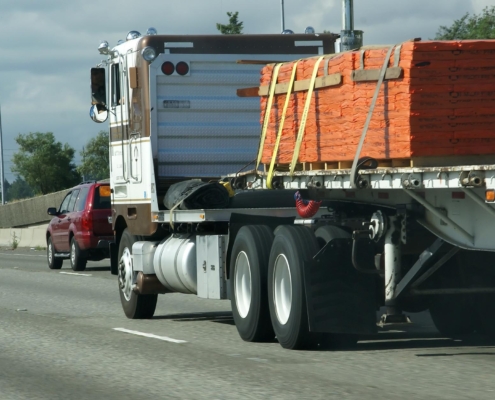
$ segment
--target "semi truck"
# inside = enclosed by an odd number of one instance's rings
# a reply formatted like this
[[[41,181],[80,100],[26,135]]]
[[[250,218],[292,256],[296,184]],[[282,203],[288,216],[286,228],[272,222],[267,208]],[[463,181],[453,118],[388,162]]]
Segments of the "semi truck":
[[[91,70],[92,104],[89,115],[96,122],[110,121],[110,182],[112,194],[112,224],[116,241],[110,245],[111,270],[117,277],[121,303],[128,319],[153,318],[159,294],[184,293],[207,299],[229,299],[239,336],[249,342],[277,340],[286,349],[300,349],[314,346],[335,347],[352,345],[362,336],[377,333],[376,310],[386,307],[381,323],[408,323],[404,312],[429,311],[440,333],[451,336],[476,332],[495,334],[495,241],[495,189],[493,156],[436,159],[432,164],[383,164],[371,158],[360,158],[357,150],[354,161],[333,166],[311,164],[274,168],[258,164],[265,115],[260,115],[260,95],[272,97],[277,85],[260,86],[260,68],[318,55],[323,61],[332,56],[337,35],[326,34],[158,36],[153,28],[144,35],[132,30],[115,48],[102,41],[98,52],[107,57]],[[299,83],[299,91],[337,84],[331,75]],[[379,87],[390,71],[385,67],[375,77]]]

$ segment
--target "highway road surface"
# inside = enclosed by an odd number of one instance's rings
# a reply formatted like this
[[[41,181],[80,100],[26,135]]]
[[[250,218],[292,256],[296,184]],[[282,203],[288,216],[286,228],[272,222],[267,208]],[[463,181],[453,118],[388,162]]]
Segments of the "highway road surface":
[[[495,343],[484,337],[452,339],[439,336],[427,314],[411,314],[412,324],[391,326],[381,329],[377,336],[365,338],[351,351],[290,351],[282,349],[277,342],[260,344],[246,343],[240,339],[233,324],[229,301],[201,300],[192,295],[170,294],[160,296],[155,319],[144,321],[133,321],[126,319],[121,309],[116,278],[110,275],[108,261],[89,263],[86,272],[74,274],[66,261],[62,270],[53,272],[47,268],[45,252],[32,249],[0,249],[0,400],[73,399],[285,399],[452,399],[495,399]]]

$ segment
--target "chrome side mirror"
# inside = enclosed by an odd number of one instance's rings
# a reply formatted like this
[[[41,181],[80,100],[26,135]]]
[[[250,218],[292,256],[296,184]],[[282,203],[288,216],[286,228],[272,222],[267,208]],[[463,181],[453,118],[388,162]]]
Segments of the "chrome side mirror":
[[[92,106],[91,106],[89,114],[90,114],[90,118],[95,122],[100,123],[102,123],[106,121],[108,117],[108,111],[105,106],[99,105],[100,104],[96,104]]]

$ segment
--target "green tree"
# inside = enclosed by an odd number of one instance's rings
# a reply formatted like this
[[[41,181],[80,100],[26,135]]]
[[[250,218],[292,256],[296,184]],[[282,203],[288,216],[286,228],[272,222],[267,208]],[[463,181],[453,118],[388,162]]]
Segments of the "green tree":
[[[46,133],[37,132],[24,135],[20,134],[15,139],[20,149],[12,158],[13,167],[11,168],[12,172],[19,174],[36,193],[45,194],[62,190],[76,185],[81,179],[79,174],[73,161],[75,150],[67,144],[62,145],[62,143],[56,141],[53,133],[49,132]]]
[[[217,30],[219,30],[221,34],[242,34],[243,26],[243,22],[239,22],[238,19],[238,12],[227,12],[227,16],[229,17],[229,24],[225,25],[218,23],[216,24]]]
[[[92,179],[97,180],[108,179],[110,175],[109,170],[109,133],[106,131],[100,131],[95,138],[90,139],[87,144],[80,153],[82,158],[82,164],[77,167],[77,171],[86,179]]]
[[[34,193],[30,186],[21,178],[17,176],[13,183],[10,186],[7,193],[6,192],[6,197],[9,201],[25,199],[33,197]]]
[[[480,39],[495,39],[495,6],[485,7],[479,15],[475,14],[471,15],[467,13],[459,19],[454,21],[451,27],[441,26],[438,31],[435,38],[437,40],[457,40]]]

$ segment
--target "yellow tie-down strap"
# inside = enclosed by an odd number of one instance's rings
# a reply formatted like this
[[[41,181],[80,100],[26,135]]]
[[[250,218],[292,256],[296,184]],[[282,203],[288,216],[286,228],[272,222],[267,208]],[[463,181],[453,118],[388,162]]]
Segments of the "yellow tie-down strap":
[[[269,96],[266,108],[263,126],[261,134],[259,149],[256,166],[256,171],[260,164],[262,157],[266,135],[269,123],[271,110],[276,87],[277,83],[278,75],[280,69],[283,64],[276,64],[273,71],[273,75],[270,88]]]
[[[297,162],[299,155],[302,142],[304,136],[306,123],[314,89],[317,76],[318,68],[322,59],[326,56],[322,56],[318,58],[315,64],[310,83],[308,90],[307,97],[303,111],[299,128],[296,142],[291,164],[290,165],[290,175],[293,175]]]
[[[290,99],[293,89],[296,76],[297,66],[300,60],[299,60],[294,63],[289,83],[287,90],[287,94],[284,106],[277,136],[275,145],[273,150],[272,157],[268,173],[267,180],[267,186],[269,189],[273,189],[272,184],[274,169],[280,143],[285,122],[286,115]]]

